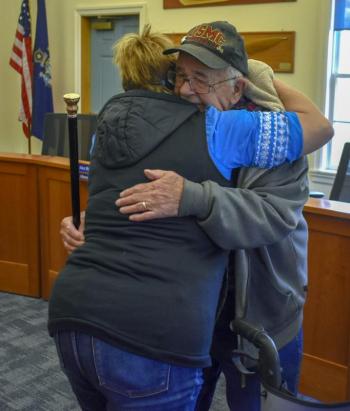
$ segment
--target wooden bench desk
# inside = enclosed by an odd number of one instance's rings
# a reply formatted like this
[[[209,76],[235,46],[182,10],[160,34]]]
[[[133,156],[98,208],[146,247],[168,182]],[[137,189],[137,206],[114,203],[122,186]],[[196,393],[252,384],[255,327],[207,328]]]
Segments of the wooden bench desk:
[[[305,308],[304,329],[305,342],[304,347],[304,356],[301,383],[301,391],[324,401],[341,401],[350,400],[350,203],[341,202],[310,198],[304,209],[304,214],[309,226],[309,253],[308,257],[309,277],[309,287],[307,303]]]

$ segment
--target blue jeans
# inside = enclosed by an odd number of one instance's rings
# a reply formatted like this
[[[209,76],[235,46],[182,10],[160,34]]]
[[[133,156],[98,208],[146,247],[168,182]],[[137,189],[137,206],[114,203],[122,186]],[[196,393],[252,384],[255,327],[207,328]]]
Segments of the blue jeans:
[[[184,411],[191,411],[195,409],[196,400],[202,384],[202,369],[176,366],[137,355],[121,350],[98,339],[78,332],[62,331],[55,334],[55,341],[61,366],[67,377],[82,409],[86,411],[137,411],[161,411],[165,410]]]
[[[203,373],[204,381],[203,386],[197,400],[196,411],[208,411],[212,402],[217,382],[222,372],[225,376],[226,382],[226,397],[228,406],[231,411],[260,411],[260,401],[261,395],[260,380],[256,374],[246,376],[246,384],[245,388],[241,388],[241,375],[232,362],[228,360],[224,361],[220,361],[213,358],[213,363],[212,367],[206,368]],[[301,329],[299,334],[289,343],[279,351],[280,362],[282,370],[282,378],[285,383],[288,390],[297,395],[303,348],[303,333]]]

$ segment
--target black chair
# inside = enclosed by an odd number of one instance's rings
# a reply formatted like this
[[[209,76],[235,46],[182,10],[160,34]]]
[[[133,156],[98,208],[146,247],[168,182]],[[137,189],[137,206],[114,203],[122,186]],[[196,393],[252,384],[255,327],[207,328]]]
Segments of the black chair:
[[[48,113],[45,115],[44,126],[44,133],[42,149],[42,155],[52,155],[56,156],[69,157],[68,121],[67,119],[67,115],[63,113]],[[81,160],[90,160],[90,150],[93,136],[96,130],[97,120],[97,114],[78,114],[77,119],[78,144],[79,158]]]
[[[333,200],[346,202],[350,202],[350,142],[345,143],[343,148],[341,157],[338,168],[332,188],[330,195],[330,200]]]
[[[350,202],[350,142],[344,144],[341,157],[339,164],[333,184],[329,198],[331,200],[346,202]],[[326,195],[322,192],[310,191],[310,197],[315,198],[322,198]]]

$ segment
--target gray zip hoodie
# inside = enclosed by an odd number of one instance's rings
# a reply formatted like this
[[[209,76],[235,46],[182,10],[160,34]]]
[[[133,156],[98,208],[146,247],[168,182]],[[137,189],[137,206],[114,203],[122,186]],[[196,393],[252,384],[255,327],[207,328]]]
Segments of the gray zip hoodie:
[[[296,336],[301,327],[307,284],[307,226],[302,214],[303,207],[308,198],[307,161],[303,158],[291,164],[285,164],[273,170],[242,169],[239,174],[237,188],[224,188],[211,181],[207,181],[200,184],[186,181],[179,213],[180,216],[196,216],[198,223],[214,242],[223,248],[235,251],[234,273],[235,303],[235,317],[243,318],[253,324],[264,327],[274,340],[278,348],[282,347]]]
[[[302,214],[302,209],[309,196],[307,173],[308,169],[306,157],[291,164],[286,164],[271,170],[261,170],[254,168],[244,168],[240,170],[237,182],[237,188],[224,188],[210,181],[199,184],[186,180],[178,216],[196,216],[198,223],[214,242],[223,248],[233,250],[235,254],[231,273],[235,292],[234,311],[232,317],[242,318],[255,325],[264,327],[274,340],[279,349],[290,341],[298,334],[302,323],[307,284],[307,226]],[[274,111],[284,109],[272,84],[273,73],[270,67],[261,62],[249,60],[249,80],[245,95],[253,102]],[[245,348],[252,352],[256,350],[245,341]]]

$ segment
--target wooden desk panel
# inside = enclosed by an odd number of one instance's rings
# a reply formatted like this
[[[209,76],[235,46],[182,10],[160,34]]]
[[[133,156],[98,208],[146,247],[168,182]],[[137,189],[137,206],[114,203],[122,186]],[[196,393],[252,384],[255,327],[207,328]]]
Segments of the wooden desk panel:
[[[305,342],[301,384],[301,391],[324,401],[344,401],[350,399],[350,284],[350,204],[331,201],[310,199],[304,210],[304,214],[309,225],[309,254],[308,258],[309,274],[309,289],[307,303],[305,308],[304,331]]]
[[[38,194],[36,181],[37,177],[37,170],[34,165],[4,161],[0,163],[0,235],[0,289],[7,292],[12,292],[30,296],[40,296],[39,280],[40,276],[39,265],[39,251],[38,247],[39,241],[38,216]]]
[[[69,161],[65,158],[60,157],[6,153],[0,153],[0,182],[2,189],[0,193],[0,290],[25,295],[48,298],[54,279],[66,260],[67,256],[60,239],[59,229],[62,218],[71,214]],[[86,182],[81,182],[81,205],[85,209],[87,196]]]
[[[41,279],[42,291],[42,297],[48,299],[54,282],[58,273],[63,266],[67,257],[67,253],[63,247],[59,231],[62,218],[72,214],[71,208],[70,189],[70,177],[68,169],[55,169],[44,167],[40,167],[39,176],[40,206],[41,214],[40,213],[41,243],[41,269],[42,275]],[[87,190],[85,181],[80,183],[80,195],[81,209],[85,210],[87,199]]]

